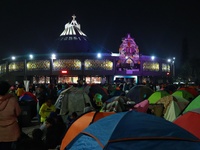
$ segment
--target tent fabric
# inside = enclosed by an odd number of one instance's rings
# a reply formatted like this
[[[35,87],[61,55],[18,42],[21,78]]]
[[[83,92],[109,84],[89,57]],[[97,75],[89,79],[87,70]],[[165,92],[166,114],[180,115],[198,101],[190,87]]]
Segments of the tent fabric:
[[[164,106],[161,102],[161,104],[149,104],[149,107],[148,108],[150,112],[149,113],[154,115],[158,117],[163,117],[164,113],[163,114],[164,110]]]
[[[92,123],[95,122],[100,119],[107,116],[114,114],[114,112],[97,112],[91,111],[93,112],[89,112],[82,115],[77,119],[73,122],[73,123],[69,128],[66,133],[62,141],[60,150],[64,150],[67,145],[82,131]]]
[[[188,105],[189,101],[181,97],[177,96],[169,95],[170,96],[166,96],[162,98],[158,101],[157,100],[156,104],[162,104],[164,105],[163,116],[166,120],[170,121],[174,121],[180,114],[182,111],[183,110],[184,110],[187,105]]]
[[[184,90],[177,90],[173,93],[172,94],[173,96],[177,96],[182,97],[190,101],[194,99],[194,96],[188,92]]]
[[[159,149],[166,150],[173,150],[182,149],[187,150],[196,149],[200,149],[200,143],[199,139],[187,131],[171,122],[165,120],[159,117],[158,117],[144,113],[137,112],[133,111],[123,112],[117,113],[103,118],[97,121],[89,126],[74,138],[70,143],[65,149],[68,150],[86,149],[91,150],[89,149],[102,150],[114,150],[118,149],[123,150],[144,150],[148,149],[161,150]]]
[[[88,85],[84,88],[84,90],[85,92],[90,95],[94,95],[93,96],[97,93],[101,94],[102,96],[102,101],[104,102],[109,99],[109,95],[106,89],[100,85],[96,84],[90,84]]]
[[[132,101],[130,99],[125,96],[115,96],[109,99],[105,102],[104,102],[102,107],[101,112],[121,112],[126,111],[128,110],[127,105],[125,105],[128,101]]]
[[[118,96],[119,96],[125,93],[124,92],[124,91],[120,89],[117,89],[117,88],[113,90],[110,94],[111,97]]]
[[[145,85],[135,85],[135,86],[131,88],[125,96],[129,98],[137,104],[138,103],[146,99],[152,94],[155,92],[149,87]]]
[[[166,85],[164,88],[164,90],[168,92],[170,94],[174,93],[177,89],[177,86],[173,84],[168,84],[170,85]]]
[[[31,119],[37,115],[37,106],[38,102],[36,96],[30,92],[24,92],[22,96],[19,97],[19,104],[21,108],[24,112],[27,111],[28,108],[28,114],[30,115],[28,115],[30,118]]]
[[[183,114],[187,112],[195,109],[200,108],[200,95],[198,96],[194,99],[194,100],[189,103],[183,111],[182,114],[183,112]]]
[[[36,97],[33,93],[29,92],[24,92],[22,96],[19,97],[19,101],[33,101],[37,102],[37,98]]]
[[[195,97],[197,97],[199,95],[198,90],[194,87],[182,87],[177,90],[184,90],[188,92],[194,96]]]
[[[135,105],[134,104],[133,110],[138,111],[136,112],[140,112],[147,113],[147,112],[149,105],[149,101],[147,100],[143,100],[143,101]]]
[[[83,114],[84,109],[86,105],[86,103],[88,103],[92,106],[89,96],[85,92],[82,88],[74,87],[72,86],[67,89],[61,92],[55,104],[56,108],[60,109],[60,115],[63,116],[65,117],[63,118],[67,118],[67,116],[73,114],[71,113],[75,112],[79,115]]]
[[[156,91],[152,94],[150,96],[148,99],[150,104],[154,104],[155,103],[160,99],[165,96],[171,95],[166,91],[164,90],[158,90],[160,91]]]
[[[61,109],[62,101],[66,93],[69,92],[70,89],[74,87],[72,86],[69,87],[61,92],[58,97],[55,103],[56,104],[54,104],[57,109]]]
[[[175,123],[177,125],[178,125],[188,131],[194,135],[198,138],[200,139],[200,118],[199,120],[200,116],[200,108],[196,109],[191,111],[189,111],[184,114],[183,114],[180,116],[175,120],[172,122]]]

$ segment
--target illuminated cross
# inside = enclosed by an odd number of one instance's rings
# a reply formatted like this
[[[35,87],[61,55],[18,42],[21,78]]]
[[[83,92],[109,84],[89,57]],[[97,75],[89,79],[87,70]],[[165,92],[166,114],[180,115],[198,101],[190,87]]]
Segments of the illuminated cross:
[[[72,16],[73,20],[75,20],[76,16],[74,15]]]

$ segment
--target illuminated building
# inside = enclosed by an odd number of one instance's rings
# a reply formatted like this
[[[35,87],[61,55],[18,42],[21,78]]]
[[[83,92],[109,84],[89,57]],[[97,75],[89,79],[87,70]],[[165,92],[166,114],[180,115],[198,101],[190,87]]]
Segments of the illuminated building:
[[[166,61],[168,59],[164,59],[155,57],[153,60],[151,56],[147,56],[140,54],[139,49],[133,38],[129,34],[124,38],[122,39],[122,43],[119,47],[119,53],[113,53],[104,49],[100,49],[95,47],[88,39],[85,33],[82,32],[80,26],[77,22],[73,14],[71,23],[67,23],[64,30],[56,41],[56,53],[52,56],[49,54],[39,54],[29,57],[25,55],[19,56],[15,56],[14,60],[7,58],[3,59],[0,64],[0,77],[3,79],[8,80],[14,83],[15,81],[21,82],[24,80],[28,80],[32,83],[70,83],[77,83],[77,79],[82,79],[89,83],[102,83],[104,80],[108,83],[113,83],[114,80],[121,78],[124,80],[128,79],[132,81],[141,82],[151,81],[159,83],[166,82],[169,78],[171,76],[172,64]]]

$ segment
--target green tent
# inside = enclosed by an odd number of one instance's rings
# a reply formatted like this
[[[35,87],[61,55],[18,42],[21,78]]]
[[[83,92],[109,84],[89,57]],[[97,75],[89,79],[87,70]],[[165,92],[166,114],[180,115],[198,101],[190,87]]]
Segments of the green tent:
[[[150,104],[154,104],[155,103],[160,99],[165,96],[171,95],[166,91],[164,90],[158,90],[160,91],[156,91],[152,94],[151,95],[148,99]]]
[[[194,100],[190,102],[186,108],[184,110],[182,114],[183,114],[187,112],[195,109],[200,108],[200,95],[198,96],[194,99]]]
[[[176,96],[178,96],[186,99],[190,101],[194,99],[194,96],[190,93],[184,90],[177,90],[171,95]]]
[[[171,121],[171,122],[175,120],[179,115],[186,107],[188,105],[189,101],[183,98],[178,96],[168,95],[169,96],[165,96],[156,102],[156,104],[162,104],[164,105],[163,116],[166,120]]]

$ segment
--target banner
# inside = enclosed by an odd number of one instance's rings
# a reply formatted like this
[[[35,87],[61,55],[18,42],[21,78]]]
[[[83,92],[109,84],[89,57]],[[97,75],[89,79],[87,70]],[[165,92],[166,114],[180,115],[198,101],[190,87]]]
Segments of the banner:
[[[27,80],[24,80],[24,85],[26,92],[29,92],[29,82],[31,81]]]

